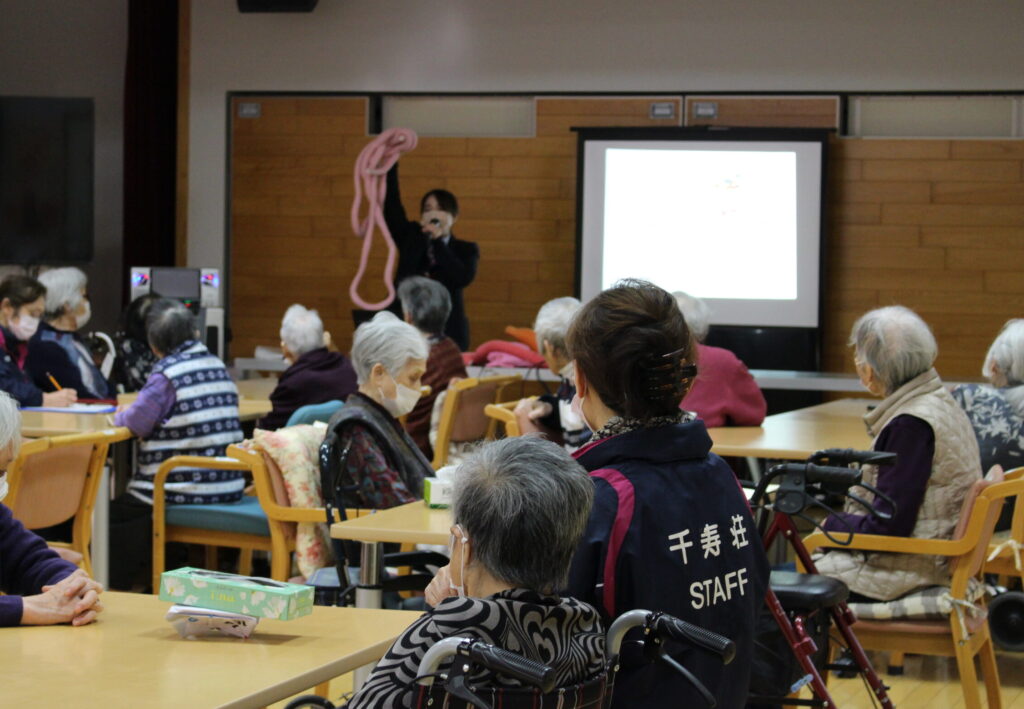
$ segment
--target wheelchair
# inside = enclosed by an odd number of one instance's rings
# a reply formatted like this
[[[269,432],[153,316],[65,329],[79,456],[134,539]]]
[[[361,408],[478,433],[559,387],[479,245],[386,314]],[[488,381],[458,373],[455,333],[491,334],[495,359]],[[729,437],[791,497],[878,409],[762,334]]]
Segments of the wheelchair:
[[[767,696],[752,694],[747,701],[756,705],[837,707],[829,692],[822,671],[855,672],[863,676],[873,697],[881,707],[893,707],[887,691],[851,628],[856,619],[845,603],[850,593],[840,580],[819,575],[792,518],[808,521],[836,543],[849,544],[854,534],[851,528],[845,541],[841,542],[804,511],[816,507],[830,514],[834,512],[830,505],[846,499],[853,500],[873,516],[888,520],[895,511],[895,502],[879,490],[862,482],[859,466],[865,464],[893,464],[897,457],[891,453],[842,449],[828,449],[816,453],[804,463],[789,463],[773,466],[759,481],[751,498],[751,504],[756,513],[759,532],[767,551],[780,536],[792,547],[806,573],[772,570],[766,600],[768,609],[803,674],[781,695]],[[850,654],[853,663],[829,663],[829,627],[836,629],[840,643]],[[885,504],[887,511],[876,509],[850,490],[856,487],[866,489]],[[823,627],[825,647],[819,647],[813,636],[813,626]],[[790,698],[804,686],[809,686],[813,695],[811,699]],[[769,486],[778,481],[771,502],[766,501]]]
[[[719,656],[724,664],[729,664],[735,656],[735,644],[729,639],[665,614],[638,609],[625,613],[613,622],[606,635],[606,660],[604,672],[581,683],[566,687],[555,687],[554,669],[476,639],[457,636],[443,639],[429,648],[422,659],[417,672],[415,706],[419,709],[442,707],[446,709],[493,709],[534,709],[548,701],[561,709],[607,709],[611,704],[622,645],[627,633],[635,628],[641,628],[644,657],[651,662],[664,662],[688,679],[698,690],[710,708],[715,706],[714,696],[692,673],[665,653],[665,643],[669,641],[691,645]],[[481,669],[515,679],[524,686],[514,688],[479,687],[469,679]],[[295,698],[285,709],[335,709],[335,704],[313,694]],[[439,671],[447,663],[451,666],[445,674]]]

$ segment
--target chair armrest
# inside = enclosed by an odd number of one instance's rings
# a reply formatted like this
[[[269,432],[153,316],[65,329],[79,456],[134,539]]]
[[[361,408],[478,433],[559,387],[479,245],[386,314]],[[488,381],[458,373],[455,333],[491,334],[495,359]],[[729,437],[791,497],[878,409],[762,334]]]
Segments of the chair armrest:
[[[834,549],[860,551],[888,552],[946,556],[950,557],[959,556],[970,550],[973,546],[970,539],[944,540],[864,534],[855,534],[850,545],[844,545],[831,541],[822,532],[815,532],[802,541],[810,554],[819,549],[830,548]],[[836,534],[842,535],[842,531]]]

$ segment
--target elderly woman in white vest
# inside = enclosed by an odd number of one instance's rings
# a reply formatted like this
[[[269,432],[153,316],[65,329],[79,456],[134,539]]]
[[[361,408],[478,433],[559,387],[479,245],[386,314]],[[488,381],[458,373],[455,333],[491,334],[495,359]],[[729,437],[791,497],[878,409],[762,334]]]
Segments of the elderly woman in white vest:
[[[965,495],[981,474],[979,452],[970,421],[946,389],[933,366],[937,353],[937,344],[928,326],[912,311],[902,306],[891,306],[867,312],[854,325],[850,339],[857,371],[865,388],[883,400],[864,417],[869,431],[874,437],[873,450],[897,453],[897,462],[890,466],[864,466],[864,479],[894,499],[897,509],[890,520],[877,519],[852,503],[844,511],[825,520],[827,530],[935,539],[951,539]],[[817,562],[819,572],[845,581],[855,599],[888,601],[925,587],[948,584],[949,572],[944,558],[901,554],[866,554],[833,550]],[[875,502],[879,510],[889,510],[884,503]]]
[[[112,528],[111,586],[128,588],[140,572],[144,575],[149,559],[153,480],[161,463],[176,455],[213,457],[223,455],[228,445],[243,439],[239,418],[237,389],[223,363],[200,342],[194,316],[181,302],[161,298],[152,305],[147,316],[147,333],[150,346],[159,359],[135,401],[115,414],[115,425],[128,427],[139,439],[138,468],[133,474],[126,494],[111,503]],[[239,502],[245,485],[242,471],[179,468],[169,474],[165,488],[166,502],[173,504],[216,504]]]
[[[415,327],[398,319],[390,312],[383,311],[356,329],[351,354],[359,389],[349,396],[344,406],[332,416],[328,426],[328,438],[335,436],[338,444],[333,446],[335,475],[341,474],[354,488],[347,506],[382,509],[422,499],[423,479],[433,474],[431,465],[398,420],[412,411],[420,397],[421,380],[425,371],[428,352],[427,340]]]

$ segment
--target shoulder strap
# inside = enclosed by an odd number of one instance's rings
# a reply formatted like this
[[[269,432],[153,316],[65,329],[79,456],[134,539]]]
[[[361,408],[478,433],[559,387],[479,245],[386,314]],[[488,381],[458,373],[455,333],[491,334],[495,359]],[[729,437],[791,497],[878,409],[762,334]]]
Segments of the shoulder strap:
[[[617,498],[617,506],[616,515],[609,533],[607,549],[602,574],[603,580],[602,603],[607,617],[613,618],[617,616],[615,601],[616,587],[616,572],[619,554],[626,535],[632,522],[635,504],[635,492],[633,484],[618,470],[606,468],[592,471],[589,476],[601,479],[608,483]]]

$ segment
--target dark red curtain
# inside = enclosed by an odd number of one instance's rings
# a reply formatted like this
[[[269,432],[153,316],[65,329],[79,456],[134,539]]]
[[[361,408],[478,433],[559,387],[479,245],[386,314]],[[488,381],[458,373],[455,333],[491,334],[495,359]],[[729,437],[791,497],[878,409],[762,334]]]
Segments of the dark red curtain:
[[[178,0],[129,0],[129,17],[124,110],[124,183],[122,284],[125,305],[128,297],[128,271],[131,266],[174,266],[175,256],[176,145],[177,123]]]

